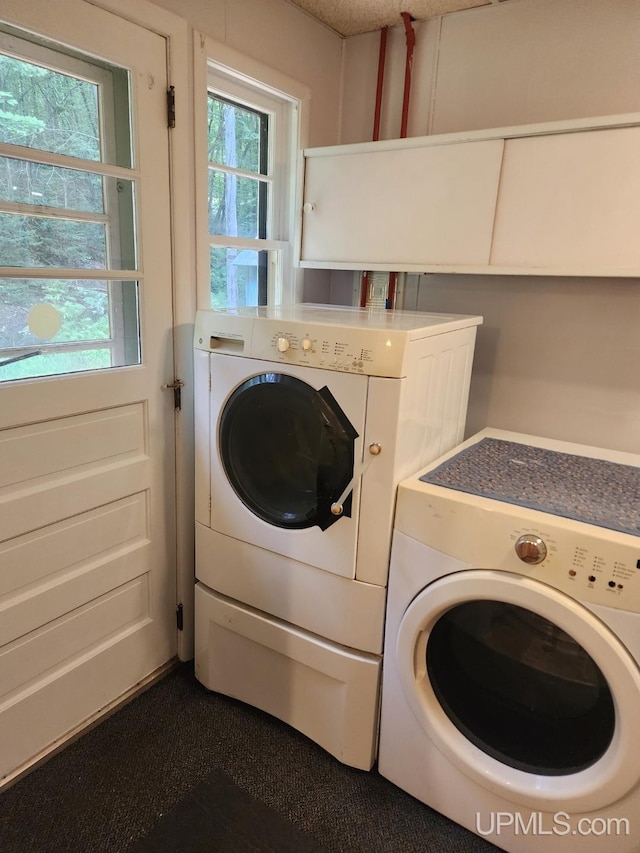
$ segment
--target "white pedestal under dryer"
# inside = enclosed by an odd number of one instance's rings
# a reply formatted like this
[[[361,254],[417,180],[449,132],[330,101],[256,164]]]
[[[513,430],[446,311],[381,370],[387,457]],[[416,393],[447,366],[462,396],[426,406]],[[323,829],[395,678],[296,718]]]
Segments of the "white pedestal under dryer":
[[[399,486],[390,568],[380,731],[379,773],[423,802],[510,853],[639,853],[640,841],[640,456],[495,430],[485,430]]]
[[[299,305],[287,307],[198,312],[195,333],[196,477],[196,676],[209,688],[257,706],[300,730],[343,762],[366,770],[373,766],[377,745],[380,673],[389,554],[397,483],[462,440],[478,317]]]

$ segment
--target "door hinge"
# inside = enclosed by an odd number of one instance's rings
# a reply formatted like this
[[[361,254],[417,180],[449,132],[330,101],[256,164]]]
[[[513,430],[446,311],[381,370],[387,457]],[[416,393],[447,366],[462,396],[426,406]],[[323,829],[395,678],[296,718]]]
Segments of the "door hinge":
[[[176,619],[177,629],[182,632],[184,625],[183,603],[177,604],[176,613]]]
[[[167,90],[167,120],[169,128],[175,128],[176,124],[175,105],[175,86],[169,86]]]
[[[162,385],[162,390],[172,389],[174,393],[174,409],[181,412],[181,390],[184,386],[184,382],[179,379],[174,379],[176,380],[172,383]]]

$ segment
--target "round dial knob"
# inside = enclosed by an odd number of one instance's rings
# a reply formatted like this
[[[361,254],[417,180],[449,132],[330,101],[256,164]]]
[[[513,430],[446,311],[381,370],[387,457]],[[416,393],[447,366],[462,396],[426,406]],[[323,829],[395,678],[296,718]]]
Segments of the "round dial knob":
[[[547,548],[543,540],[538,536],[531,534],[526,534],[519,537],[515,545],[515,550],[518,557],[524,562],[528,564],[538,564],[544,561],[547,555]]]
[[[277,346],[278,350],[282,353],[286,352],[290,348],[290,344],[288,339],[284,337],[279,337],[277,342]]]
[[[312,342],[309,338],[304,338],[301,343],[302,343],[302,349],[306,352],[311,350],[312,348]]]

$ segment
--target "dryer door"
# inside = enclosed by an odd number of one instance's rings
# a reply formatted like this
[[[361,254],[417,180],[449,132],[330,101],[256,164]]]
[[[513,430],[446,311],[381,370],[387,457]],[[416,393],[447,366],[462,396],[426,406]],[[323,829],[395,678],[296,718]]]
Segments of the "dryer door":
[[[331,507],[349,484],[354,471],[354,443],[359,435],[327,387],[317,389],[294,376],[273,371],[252,376],[237,387],[224,406],[219,419],[218,442],[221,461],[230,484],[244,505],[265,522],[289,530],[317,526],[324,531],[342,516],[332,513]],[[342,515],[351,516],[351,494],[345,501]]]
[[[603,808],[626,794],[640,779],[636,745],[640,738],[640,670],[624,646],[598,618],[570,597],[536,581],[507,573],[476,570],[455,573],[430,584],[413,600],[402,618],[397,639],[398,668],[407,699],[426,733],[463,773],[513,802],[528,807],[582,812]]]
[[[233,356],[211,354],[210,525],[213,530],[311,566],[350,578],[355,574],[360,484],[357,478],[352,491],[344,501],[342,514],[334,515],[330,509],[348,487],[361,462],[367,398],[368,377]]]

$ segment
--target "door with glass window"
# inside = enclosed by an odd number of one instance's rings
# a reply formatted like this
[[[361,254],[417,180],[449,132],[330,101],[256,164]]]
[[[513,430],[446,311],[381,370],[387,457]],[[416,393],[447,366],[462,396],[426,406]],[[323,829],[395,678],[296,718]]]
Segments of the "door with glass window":
[[[350,518],[352,513],[352,495],[349,490],[340,505],[336,503],[351,484],[354,472],[354,450],[357,432],[326,385],[318,389],[294,375],[270,371],[253,375],[238,386],[226,402],[219,416],[218,451],[228,481],[241,502],[255,516],[269,525],[288,531],[318,527],[322,532],[344,517]]]
[[[608,807],[639,783],[640,775],[635,746],[640,735],[637,710],[640,699],[640,671],[635,660],[611,628],[582,604],[544,583],[510,573],[475,569],[455,572],[428,585],[411,600],[400,621],[395,648],[398,670],[407,701],[426,734],[463,774],[509,800],[528,808],[560,809],[580,812]],[[615,622],[616,610],[601,607],[599,612]]]
[[[175,594],[174,397],[162,387],[172,384],[173,368],[166,43],[162,37],[79,0],[46,3],[6,3],[0,28],[0,475],[0,779],[7,778],[127,693],[176,654]]]

